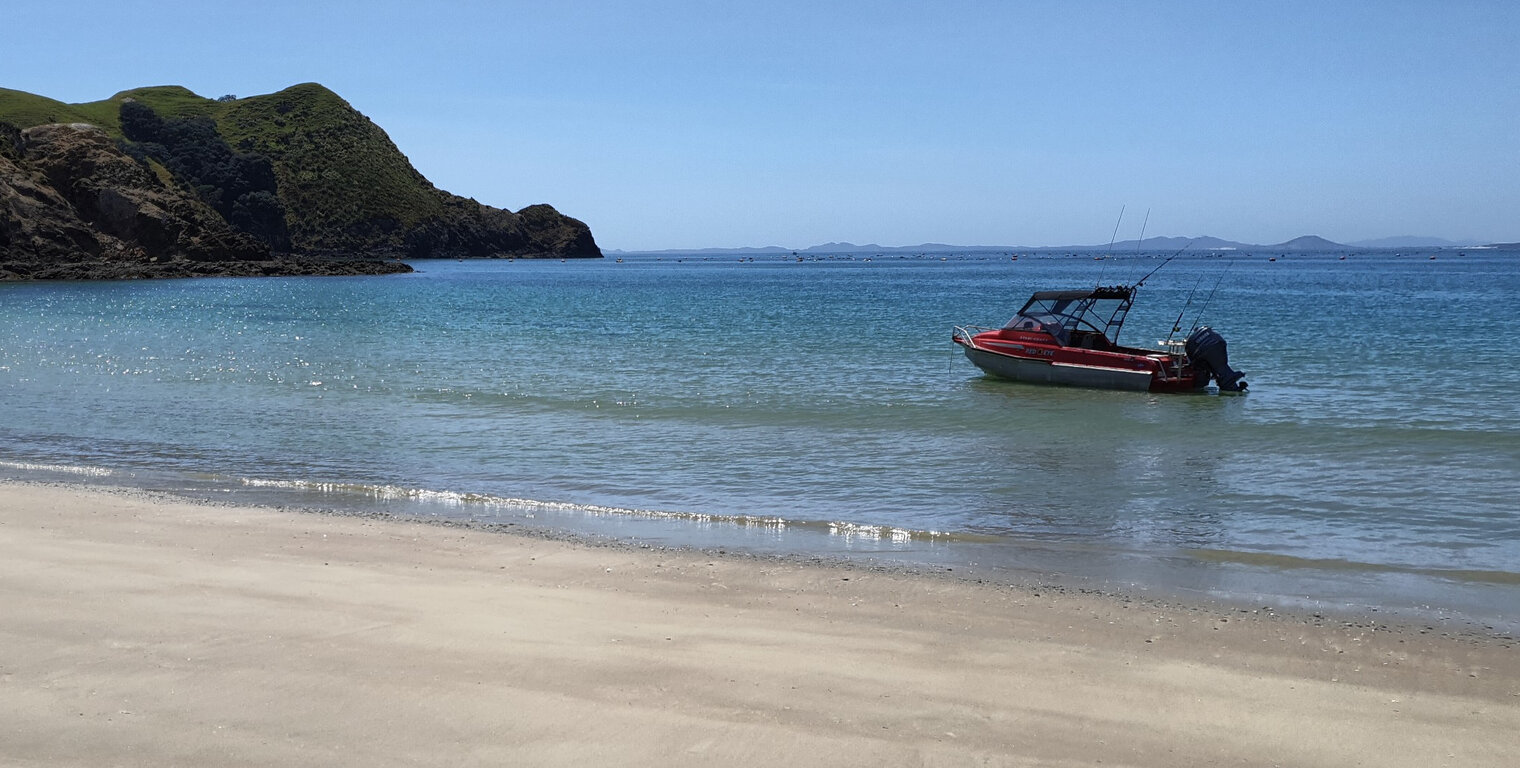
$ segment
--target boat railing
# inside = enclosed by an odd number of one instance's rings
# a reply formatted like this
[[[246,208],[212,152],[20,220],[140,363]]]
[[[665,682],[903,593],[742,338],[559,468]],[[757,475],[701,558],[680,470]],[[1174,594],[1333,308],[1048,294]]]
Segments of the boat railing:
[[[978,326],[954,326],[952,334],[952,340],[965,345],[975,348],[974,336],[979,333],[998,330],[1000,329]]]
[[[1162,339],[1157,342],[1163,349],[1166,354],[1158,356],[1153,355],[1161,365],[1163,378],[1180,378],[1188,361],[1186,354],[1184,340]]]

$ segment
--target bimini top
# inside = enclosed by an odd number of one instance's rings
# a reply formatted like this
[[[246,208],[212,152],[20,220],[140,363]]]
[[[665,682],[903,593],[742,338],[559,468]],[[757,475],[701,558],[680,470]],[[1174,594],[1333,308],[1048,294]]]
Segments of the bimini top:
[[[1034,330],[1048,332],[1064,345],[1071,339],[1074,331],[1096,332],[1107,338],[1110,343],[1117,345],[1119,332],[1132,303],[1136,286],[1101,286],[1088,290],[1041,291],[1034,293],[1018,314],[1004,328],[1014,330]]]
[[[1085,298],[1133,300],[1134,286],[1121,285],[1119,286],[1102,286],[1089,290],[1040,291],[1033,294],[1029,303],[1046,300],[1073,300]]]

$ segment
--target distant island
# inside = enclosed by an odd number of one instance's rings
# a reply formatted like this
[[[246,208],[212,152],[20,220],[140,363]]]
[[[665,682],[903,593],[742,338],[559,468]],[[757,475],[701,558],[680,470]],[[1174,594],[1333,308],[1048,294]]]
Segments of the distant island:
[[[412,271],[403,258],[597,258],[603,256],[586,225],[542,203],[512,213],[440,190],[423,177],[379,127],[326,87],[309,82],[263,96],[203,98],[180,86],[137,88],[98,102],[69,104],[25,92],[0,88],[0,280],[132,278],[237,275],[373,274]]]
[[[1186,248],[1191,252],[1214,251],[1307,252],[1335,252],[1395,248],[1507,248],[1504,244],[1482,245],[1475,243],[1461,243],[1430,237],[1400,237],[1346,244],[1336,243],[1316,235],[1306,235],[1278,244],[1249,244],[1209,236],[1191,237],[1157,237],[1100,244],[1054,246],[962,245],[931,243],[908,246],[859,245],[846,242],[831,242],[804,248],[786,248],[781,246],[625,251],[613,249],[612,253],[667,255],[720,254],[727,255],[807,254],[917,254],[922,253],[1073,252],[1112,251],[1116,253],[1139,251],[1174,251]]]

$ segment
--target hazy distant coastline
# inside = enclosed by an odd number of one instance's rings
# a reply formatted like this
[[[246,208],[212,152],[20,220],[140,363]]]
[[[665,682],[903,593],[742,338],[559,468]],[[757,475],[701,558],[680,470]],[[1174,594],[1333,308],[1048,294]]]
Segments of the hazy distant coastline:
[[[1216,251],[1223,250],[1297,252],[1325,252],[1411,248],[1464,248],[1468,247],[1501,248],[1520,247],[1517,243],[1480,244],[1474,241],[1454,241],[1433,237],[1409,236],[1389,237],[1341,244],[1313,235],[1306,235],[1278,244],[1251,244],[1208,236],[1194,238],[1157,236],[1139,241],[1132,239],[1113,243],[1052,246],[1003,245],[958,245],[931,243],[907,246],[889,246],[833,242],[802,248],[788,248],[780,246],[642,250],[608,249],[607,254],[689,255],[694,254],[754,255],[777,254],[910,253],[1046,252],[1111,250],[1118,251],[1162,251],[1186,248],[1192,251]]]

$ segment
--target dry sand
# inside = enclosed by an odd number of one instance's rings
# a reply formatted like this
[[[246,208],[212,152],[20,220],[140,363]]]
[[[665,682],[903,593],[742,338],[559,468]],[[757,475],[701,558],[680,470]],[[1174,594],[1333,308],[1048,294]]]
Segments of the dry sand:
[[[1186,607],[693,552],[613,548],[414,523],[196,504],[71,488],[0,484],[0,764],[30,766],[410,765],[1165,766],[1520,766],[1520,649],[1512,642],[1204,606]]]

